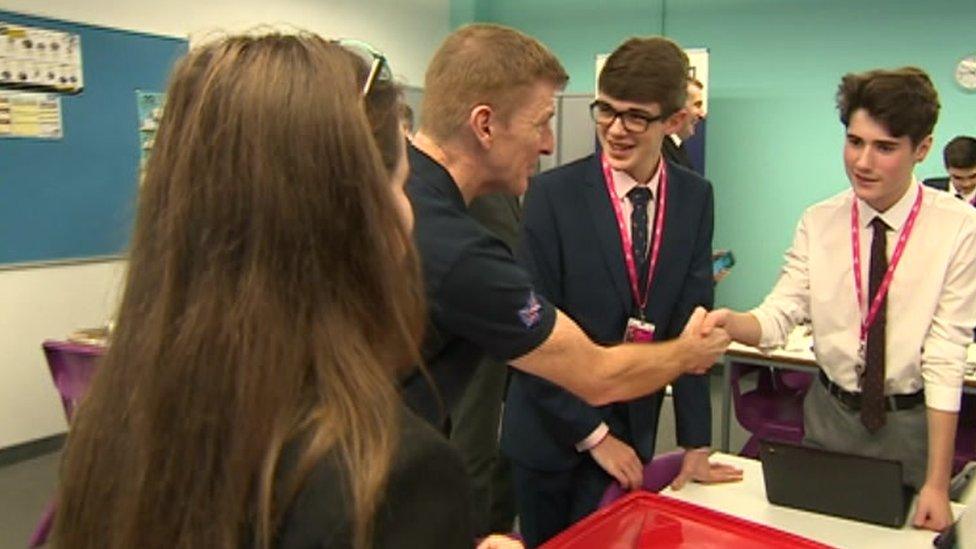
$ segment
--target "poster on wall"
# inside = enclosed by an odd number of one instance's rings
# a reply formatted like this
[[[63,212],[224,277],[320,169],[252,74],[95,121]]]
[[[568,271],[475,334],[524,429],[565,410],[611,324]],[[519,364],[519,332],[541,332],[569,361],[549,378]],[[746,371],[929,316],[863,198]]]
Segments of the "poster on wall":
[[[63,133],[61,111],[61,98],[55,94],[46,94],[0,91],[0,138],[62,139]]]
[[[155,140],[156,133],[165,103],[165,94],[161,93],[136,90],[136,97],[138,117],[138,131],[140,147],[140,182]]]
[[[76,34],[12,24],[0,20],[0,89],[30,89],[60,93],[79,93],[83,88],[82,58],[80,37]]]

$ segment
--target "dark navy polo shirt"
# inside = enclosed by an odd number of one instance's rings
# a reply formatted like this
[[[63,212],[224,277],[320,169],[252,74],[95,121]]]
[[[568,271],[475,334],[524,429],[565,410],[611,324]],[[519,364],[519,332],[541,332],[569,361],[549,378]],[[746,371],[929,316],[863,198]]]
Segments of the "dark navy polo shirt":
[[[553,306],[534,290],[529,276],[516,262],[509,248],[469,215],[459,188],[445,168],[411,145],[409,149],[410,175],[406,189],[415,216],[414,239],[420,255],[429,311],[428,333],[423,348],[423,359],[436,384],[447,414],[456,404],[484,354],[505,362],[524,355],[541,345],[549,336],[555,324],[556,312]],[[437,399],[419,370],[404,382],[404,395],[407,403],[420,415],[435,425],[445,427],[445,423]]]

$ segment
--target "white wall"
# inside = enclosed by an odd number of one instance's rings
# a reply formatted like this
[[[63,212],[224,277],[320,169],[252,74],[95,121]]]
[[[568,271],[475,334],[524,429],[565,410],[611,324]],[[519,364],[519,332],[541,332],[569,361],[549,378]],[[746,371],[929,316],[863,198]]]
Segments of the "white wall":
[[[449,0],[246,0],[201,2],[194,0],[174,0],[165,2],[138,0],[3,0],[2,9],[92,24],[196,39],[213,31],[240,31],[260,24],[291,25],[332,37],[354,37],[369,42],[386,54],[395,74],[411,85],[422,85],[423,73],[430,56],[449,31]],[[44,339],[61,338],[77,328],[101,325],[113,313],[125,263],[121,261],[0,271],[0,448],[62,432],[65,428],[62,409],[39,346]]]
[[[138,0],[3,0],[2,9],[106,26],[175,36],[196,38],[214,31],[239,31],[266,24],[298,27],[335,38],[348,37],[365,40],[386,54],[395,74],[404,78],[409,85],[421,86],[427,62],[440,42],[449,33],[450,0],[215,0],[211,1],[173,0],[166,2]]]
[[[64,413],[41,349],[43,339],[62,339],[77,328],[100,326],[113,314],[124,270],[124,261],[112,261],[56,267],[42,267],[0,271],[0,393],[0,448],[65,431]]]

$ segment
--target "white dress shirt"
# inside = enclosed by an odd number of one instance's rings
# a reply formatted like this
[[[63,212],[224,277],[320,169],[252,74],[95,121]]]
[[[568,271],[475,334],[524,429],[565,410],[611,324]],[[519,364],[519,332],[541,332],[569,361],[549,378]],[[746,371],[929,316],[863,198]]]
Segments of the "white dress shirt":
[[[892,228],[887,239],[889,259],[918,192],[924,192],[921,208],[890,285],[887,301],[885,393],[889,395],[912,393],[924,388],[927,407],[950,412],[959,411],[967,346],[972,340],[976,317],[976,210],[953,195],[928,189],[913,183],[903,197],[883,214],[858,199],[863,300],[867,301],[871,241],[874,233],[869,224],[878,215]],[[751,311],[759,321],[762,331],[760,347],[772,347],[782,344],[795,324],[808,317],[812,321],[815,356],[827,376],[845,391],[860,391],[857,369],[861,317],[854,286],[850,219],[853,191],[847,190],[807,209],[800,220],[778,282],[760,306]]]

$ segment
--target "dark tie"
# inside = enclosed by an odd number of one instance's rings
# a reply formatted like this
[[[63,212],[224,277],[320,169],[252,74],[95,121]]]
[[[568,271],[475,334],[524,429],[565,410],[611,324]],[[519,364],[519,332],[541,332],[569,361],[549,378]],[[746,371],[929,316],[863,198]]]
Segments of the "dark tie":
[[[882,300],[874,321],[868,330],[865,354],[865,370],[862,385],[862,404],[860,416],[863,425],[872,433],[885,425],[885,401],[884,392],[885,370],[885,335],[887,296]],[[888,266],[886,254],[886,233],[889,227],[880,217],[875,217],[871,223],[873,230],[869,276],[869,306],[874,300]]]
[[[647,207],[652,194],[647,187],[636,187],[627,193],[633,208],[631,216],[632,249],[636,265],[639,283],[638,284],[639,292],[643,292],[646,287],[648,272],[648,214]]]

